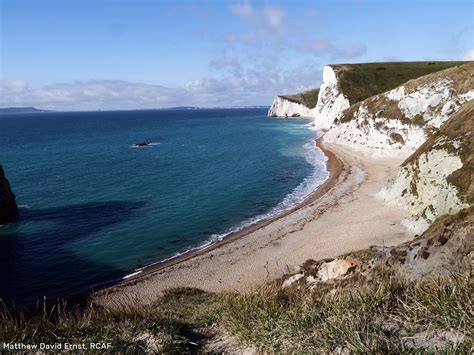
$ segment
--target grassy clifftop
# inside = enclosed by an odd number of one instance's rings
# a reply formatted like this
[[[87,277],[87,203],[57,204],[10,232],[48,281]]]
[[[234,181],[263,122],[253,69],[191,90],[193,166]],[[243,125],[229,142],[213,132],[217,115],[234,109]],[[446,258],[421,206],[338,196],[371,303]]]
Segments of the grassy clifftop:
[[[292,95],[282,95],[278,96],[289,101],[301,104],[311,109],[315,107],[316,106],[319,92],[319,88],[314,88],[316,89],[311,89],[303,92]]]
[[[393,89],[412,79],[455,66],[466,63],[461,61],[449,61],[445,62],[389,62],[331,65],[337,73],[342,91],[352,105],[367,98]]]
[[[338,80],[342,91],[352,105],[369,97],[388,91],[410,80],[435,72],[466,63],[462,61],[434,61],[430,62],[385,62],[353,64],[336,64],[331,66],[336,72],[338,76]],[[279,95],[280,98],[303,105],[311,109],[315,108],[318,100],[319,88],[316,88],[290,95]]]

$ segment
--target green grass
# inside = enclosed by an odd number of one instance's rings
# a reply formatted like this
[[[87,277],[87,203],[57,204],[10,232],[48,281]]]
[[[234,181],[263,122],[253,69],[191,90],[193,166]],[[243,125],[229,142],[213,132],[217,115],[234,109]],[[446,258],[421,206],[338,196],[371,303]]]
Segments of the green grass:
[[[370,97],[393,89],[403,84],[409,80],[413,79],[438,71],[466,63],[459,61],[448,61],[444,62],[386,62],[374,63],[352,64],[344,64],[332,65],[339,77],[342,91],[348,99],[351,105]]]
[[[292,102],[302,104],[311,109],[315,107],[316,107],[319,92],[319,88],[315,88],[317,89],[313,89],[302,92],[297,94],[291,95],[280,95],[280,97]]]

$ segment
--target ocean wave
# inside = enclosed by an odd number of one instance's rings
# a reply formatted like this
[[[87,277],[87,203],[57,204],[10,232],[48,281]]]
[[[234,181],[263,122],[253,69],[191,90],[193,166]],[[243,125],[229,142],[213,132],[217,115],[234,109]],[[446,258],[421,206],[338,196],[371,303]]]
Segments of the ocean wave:
[[[301,203],[319,186],[329,177],[329,172],[327,169],[327,163],[328,159],[320,148],[316,146],[314,138],[302,145],[306,151],[305,157],[308,163],[313,166],[312,174],[307,177],[275,207],[267,213],[261,214],[246,220],[234,227],[222,233],[212,235],[205,241],[197,246],[178,252],[167,258],[140,268],[134,270],[134,272],[123,277],[124,280],[139,274],[146,268],[167,262],[189,253],[206,249],[225,238],[233,233],[238,232],[255,224],[274,217],[296,206]],[[307,128],[310,128],[310,123]]]

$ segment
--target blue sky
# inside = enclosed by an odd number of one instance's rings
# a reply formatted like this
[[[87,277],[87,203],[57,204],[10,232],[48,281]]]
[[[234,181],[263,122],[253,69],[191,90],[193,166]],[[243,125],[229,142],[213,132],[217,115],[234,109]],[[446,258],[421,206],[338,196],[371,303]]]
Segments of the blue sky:
[[[1,0],[1,67],[0,106],[35,106],[44,108],[71,110],[147,108],[187,105],[203,106],[269,105],[273,96],[319,86],[323,64],[331,63],[406,60],[447,60],[474,59],[473,26],[473,1],[455,0],[438,1],[394,0],[230,1],[88,0]]]

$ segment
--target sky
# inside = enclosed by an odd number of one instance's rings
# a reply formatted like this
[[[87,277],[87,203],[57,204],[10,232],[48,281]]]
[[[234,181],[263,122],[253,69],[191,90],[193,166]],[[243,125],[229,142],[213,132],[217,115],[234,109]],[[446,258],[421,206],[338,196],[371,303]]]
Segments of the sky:
[[[440,60],[474,60],[474,0],[332,0],[252,1],[80,0],[0,0],[0,107],[30,106],[56,110],[136,109],[181,106],[212,107],[270,105],[274,96],[294,93],[320,85],[324,64],[385,61]]]

